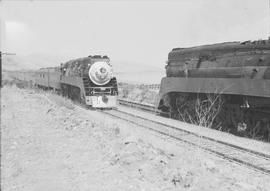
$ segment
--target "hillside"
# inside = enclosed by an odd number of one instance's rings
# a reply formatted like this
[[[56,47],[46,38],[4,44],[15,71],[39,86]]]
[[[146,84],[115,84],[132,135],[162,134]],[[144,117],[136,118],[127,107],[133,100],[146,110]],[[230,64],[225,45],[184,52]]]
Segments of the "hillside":
[[[119,81],[133,83],[160,83],[161,78],[165,75],[165,70],[161,67],[157,65],[151,64],[138,63],[131,61],[118,61],[112,59],[111,62],[113,66],[114,72]],[[34,70],[45,67],[59,66],[61,62],[65,62],[73,58],[49,55],[37,54],[28,55],[22,56],[23,55],[9,56],[3,56],[3,70]]]

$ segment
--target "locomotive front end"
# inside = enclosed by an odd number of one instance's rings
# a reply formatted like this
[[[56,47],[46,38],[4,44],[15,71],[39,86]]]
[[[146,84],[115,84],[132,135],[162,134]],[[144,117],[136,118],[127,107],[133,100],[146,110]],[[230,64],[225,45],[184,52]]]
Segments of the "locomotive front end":
[[[90,95],[86,97],[86,104],[96,108],[113,108],[117,106],[117,97],[118,93],[117,88],[117,84],[116,80],[113,75],[113,71],[111,66],[108,61],[102,60],[101,60],[94,62],[90,67],[88,73],[92,86],[90,89]]]

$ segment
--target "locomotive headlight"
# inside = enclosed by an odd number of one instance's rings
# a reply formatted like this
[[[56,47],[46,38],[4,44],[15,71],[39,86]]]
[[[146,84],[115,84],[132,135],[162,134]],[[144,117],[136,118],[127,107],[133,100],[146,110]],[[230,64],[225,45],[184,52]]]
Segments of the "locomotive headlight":
[[[100,61],[93,63],[89,70],[89,76],[92,81],[93,82],[98,85],[103,85],[109,82],[113,76],[112,67],[106,62]]]

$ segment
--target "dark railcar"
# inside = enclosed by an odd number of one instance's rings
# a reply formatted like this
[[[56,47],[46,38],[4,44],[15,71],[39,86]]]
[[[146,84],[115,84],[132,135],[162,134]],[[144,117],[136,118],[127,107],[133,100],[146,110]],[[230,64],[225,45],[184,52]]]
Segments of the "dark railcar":
[[[172,116],[190,122],[198,121],[199,108],[204,109],[211,107],[209,99],[210,97],[217,101],[219,105],[214,107],[216,110],[211,125],[215,124],[216,128],[220,128],[226,131],[228,130],[237,133],[241,132],[248,136],[262,136],[269,139],[270,129],[270,40],[262,40],[252,42],[248,41],[244,42],[232,42],[201,46],[189,48],[175,48],[169,53],[168,60],[166,67],[166,77],[162,78],[160,91],[159,95],[158,108]],[[200,102],[200,107],[197,106]]]

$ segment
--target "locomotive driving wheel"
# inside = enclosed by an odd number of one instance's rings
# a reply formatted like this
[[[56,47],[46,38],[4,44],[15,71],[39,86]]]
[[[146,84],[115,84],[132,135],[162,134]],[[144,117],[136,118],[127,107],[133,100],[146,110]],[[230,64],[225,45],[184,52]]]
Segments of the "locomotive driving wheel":
[[[182,120],[186,121],[183,119],[187,109],[190,104],[187,103],[188,99],[188,94],[186,93],[174,93],[173,95],[172,93],[171,103],[170,101],[171,109],[171,114],[172,118],[173,118],[177,119]]]
[[[162,98],[159,103],[158,109],[161,111],[160,114],[162,116],[167,117],[171,117],[170,112],[171,109],[169,108],[171,107],[170,104],[170,98],[169,94],[165,94]]]
[[[246,124],[244,121],[244,114],[242,109],[239,104],[224,104],[220,110],[214,121],[214,128],[217,129],[221,129],[222,131],[226,131],[235,134],[242,134],[246,129]]]
[[[245,121],[247,125],[247,129],[246,132],[247,136],[255,139],[264,140],[269,142],[270,140],[270,124],[269,113],[266,113],[258,111],[247,110],[245,113]]]
[[[68,88],[66,84],[61,84],[61,92],[64,97],[68,97]]]
[[[181,106],[178,111],[178,113],[180,120],[186,122],[190,123],[194,123],[196,118],[195,111],[196,100],[194,99],[187,99]]]
[[[225,127],[229,125],[225,125],[228,124],[229,120],[226,118],[228,118],[228,114],[226,108],[224,107],[222,107],[217,115],[214,120],[213,124],[213,128],[216,129],[221,130],[221,131],[225,130]]]

